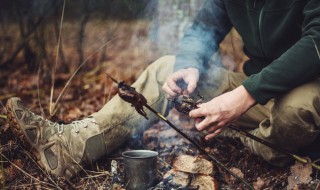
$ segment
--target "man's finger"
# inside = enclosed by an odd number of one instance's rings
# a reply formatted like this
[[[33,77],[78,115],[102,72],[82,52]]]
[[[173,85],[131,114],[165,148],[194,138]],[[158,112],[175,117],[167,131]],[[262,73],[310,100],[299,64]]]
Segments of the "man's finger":
[[[215,137],[221,133],[222,129],[220,129],[222,128],[218,129],[213,133],[210,134],[205,137],[206,140],[209,140]]]
[[[205,103],[203,104],[199,104],[198,107],[200,108],[194,109],[193,110],[189,112],[189,116],[193,118],[201,118],[205,116],[206,116],[206,112],[205,114],[202,107],[206,104]]]
[[[200,122],[195,124],[195,126],[197,130],[202,131],[206,129],[208,120],[206,117],[205,119]]]
[[[188,87],[187,88],[188,94],[192,94],[195,89],[197,85],[195,82],[196,81],[188,81]]]
[[[166,81],[162,87],[162,90],[171,97],[175,97],[179,95],[179,94],[175,92],[172,90],[171,89],[168,85]]]
[[[212,118],[206,117],[204,120],[199,123],[196,123],[195,127],[200,131],[202,131],[210,127],[210,129],[213,125],[213,127],[217,125],[218,123],[219,122],[214,119],[214,121]]]
[[[212,126],[208,129],[207,130],[208,133],[213,133],[220,128],[222,127],[218,125],[213,125],[215,126]]]
[[[167,84],[170,89],[176,93],[181,94],[182,92],[180,91],[182,91],[178,85],[177,85],[175,80],[171,78],[170,80],[167,80]]]

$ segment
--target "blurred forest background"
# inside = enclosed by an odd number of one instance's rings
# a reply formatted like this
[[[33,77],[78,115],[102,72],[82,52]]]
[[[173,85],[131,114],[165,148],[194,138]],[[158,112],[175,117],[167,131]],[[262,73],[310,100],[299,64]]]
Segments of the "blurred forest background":
[[[156,45],[161,47],[161,51],[167,53],[173,53],[177,46],[177,41],[182,35],[184,28],[189,24],[195,13],[200,7],[201,1],[188,0],[172,1],[159,1],[154,0],[150,1],[144,0],[137,1],[127,0],[115,0],[107,1],[101,0],[83,1],[71,0],[66,1],[60,0],[55,1],[49,0],[33,0],[29,1],[17,0],[12,1],[6,0],[0,2],[1,10],[1,45],[0,60],[3,65],[17,61],[20,57],[20,61],[27,63],[30,70],[36,70],[40,62],[47,63],[56,58],[56,48],[59,44],[59,58],[64,68],[66,63],[75,62],[82,63],[86,55],[90,50],[94,50],[106,43],[110,42],[109,47],[113,45],[111,41],[123,40],[126,37],[128,49],[132,38],[149,37]],[[107,55],[106,48],[101,51],[101,59],[98,61],[104,61]],[[76,57],[68,57],[69,50],[77,54]],[[162,46],[170,40],[172,44]],[[122,27],[128,27],[123,32]]]
[[[12,96],[20,96],[28,98],[35,98],[38,102],[35,107],[41,108],[41,112],[44,116],[50,112],[50,116],[56,115],[48,106],[52,108],[56,99],[72,100],[72,92],[78,94],[78,100],[89,90],[106,97],[99,104],[103,105],[114,93],[107,89],[111,81],[106,81],[105,72],[111,73],[120,80],[125,80],[131,84],[147,66],[162,55],[175,53],[178,47],[178,41],[183,35],[184,29],[190,24],[196,13],[200,8],[203,0],[165,0],[161,1],[155,0],[141,0],[137,1],[131,0],[40,0],[1,0],[0,5],[0,87],[0,100],[5,100]],[[237,68],[230,59],[242,62],[244,57],[241,51],[241,40],[233,30],[225,41],[227,45],[222,45],[222,52],[229,55],[225,64],[232,69]],[[73,88],[66,93],[62,88],[73,84],[80,85],[75,92]],[[60,110],[58,118],[66,119],[64,110]],[[71,83],[67,82],[75,71],[77,73]],[[53,90],[52,96],[49,101],[51,87]]]
[[[5,100],[12,96],[33,97],[44,104],[41,108],[42,115],[48,112],[47,99],[50,95],[50,88],[54,89],[52,100],[56,100],[62,92],[65,101],[69,97],[62,89],[67,83],[71,85],[80,82],[83,89],[77,89],[79,94],[85,94],[84,90],[89,89],[110,98],[111,94],[106,94],[107,90],[101,89],[111,86],[106,81],[105,72],[113,73],[118,78],[130,82],[134,81],[145,67],[159,57],[166,54],[174,54],[178,47],[178,41],[182,37],[184,29],[189,25],[200,7],[203,0],[176,0],[172,1],[144,0],[89,0],[28,0],[1,0],[0,5],[0,87],[0,100]],[[67,82],[76,70],[77,74],[72,83]],[[59,117],[64,118],[63,109]],[[103,106],[105,102],[100,102]]]

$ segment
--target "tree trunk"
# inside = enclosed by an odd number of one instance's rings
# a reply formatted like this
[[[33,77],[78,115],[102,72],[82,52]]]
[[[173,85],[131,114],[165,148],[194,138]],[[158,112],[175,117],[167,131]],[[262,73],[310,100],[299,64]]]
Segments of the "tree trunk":
[[[34,23],[33,15],[31,14],[28,15],[27,20],[28,21],[23,21],[25,20],[20,8],[20,7],[17,1],[15,1],[17,14],[18,14],[19,20],[20,35],[21,39],[26,39],[28,29],[31,28],[30,30],[32,30],[31,25],[35,24]],[[23,46],[24,57],[25,61],[28,65],[28,69],[31,71],[35,71],[36,69],[36,62],[37,58],[28,41],[24,41]]]
[[[81,65],[84,59],[83,44],[83,43],[85,36],[85,32],[86,24],[88,23],[90,16],[91,11],[89,7],[89,1],[85,0],[83,0],[84,15],[83,16],[80,25],[79,35],[79,39],[77,47],[78,52],[79,56],[79,65]]]

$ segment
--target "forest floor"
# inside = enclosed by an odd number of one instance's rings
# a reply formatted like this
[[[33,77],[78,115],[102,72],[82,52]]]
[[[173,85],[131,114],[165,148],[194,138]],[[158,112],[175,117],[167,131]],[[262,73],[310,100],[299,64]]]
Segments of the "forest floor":
[[[49,175],[38,166],[35,159],[23,145],[20,138],[14,135],[5,118],[6,112],[4,106],[8,98],[15,96],[21,97],[27,107],[34,112],[47,118],[49,114],[50,90],[51,86],[50,77],[50,69],[44,67],[36,72],[28,70],[28,66],[18,59],[11,64],[0,67],[0,98],[1,102],[0,133],[0,156],[1,160],[0,179],[2,189],[124,189],[122,152],[131,149],[147,149],[159,152],[158,167],[158,182],[163,181],[163,175],[172,167],[174,159],[181,154],[199,155],[198,151],[189,143],[164,123],[160,122],[151,127],[142,134],[134,137],[110,155],[102,158],[92,166],[88,166],[75,178],[70,181],[64,181]],[[71,82],[67,92],[59,105],[59,109],[53,119],[61,123],[69,123],[74,120],[80,119],[97,111],[118,91],[112,81],[106,78],[106,73],[110,73],[116,78],[130,84],[136,79],[143,70],[160,55],[152,46],[147,34],[148,24],[139,22],[125,22],[117,25],[117,32],[122,34],[112,41],[106,50],[106,58],[102,60],[101,54],[93,56]],[[297,162],[282,168],[273,167],[258,157],[252,154],[236,139],[219,137],[209,142],[200,141],[202,147],[233,171],[246,180],[257,189],[319,189],[319,171],[313,170],[310,165],[302,165]],[[55,81],[55,88],[54,97],[57,98],[76,66],[75,61],[69,61],[78,58],[73,47],[66,42],[64,48],[70,64],[68,71],[57,70]],[[240,181],[233,178],[218,166],[213,175],[218,182],[220,189],[247,189]],[[197,139],[201,139],[200,134],[193,127],[194,122],[172,110],[168,118],[187,133]],[[230,39],[226,39],[222,51],[226,56],[231,50]],[[119,169],[117,174],[112,174],[110,166],[112,159],[118,163]],[[87,46],[98,47],[95,43],[88,42]],[[156,189],[176,189],[168,186]],[[114,175],[118,176],[119,180],[114,181]],[[93,34],[91,38],[98,38]]]

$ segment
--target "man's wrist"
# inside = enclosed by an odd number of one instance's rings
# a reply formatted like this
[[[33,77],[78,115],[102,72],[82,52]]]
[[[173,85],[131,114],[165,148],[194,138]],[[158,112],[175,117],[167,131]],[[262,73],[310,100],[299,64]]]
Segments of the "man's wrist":
[[[254,98],[246,89],[242,84],[241,86],[240,86],[235,90],[239,91],[239,93],[243,99],[246,105],[247,109],[248,109],[255,105],[256,104],[256,100]]]

